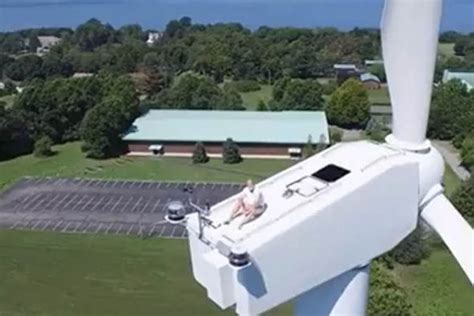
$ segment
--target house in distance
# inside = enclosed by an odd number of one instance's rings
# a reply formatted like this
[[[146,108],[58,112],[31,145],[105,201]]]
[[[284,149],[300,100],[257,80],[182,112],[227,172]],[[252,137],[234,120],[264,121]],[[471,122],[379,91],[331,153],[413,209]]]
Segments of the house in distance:
[[[241,156],[249,158],[288,158],[301,156],[304,147],[310,137],[314,146],[320,144],[329,144],[329,133],[325,112],[288,111],[278,112],[237,111],[207,111],[185,110],[151,110],[147,113],[136,119],[129,131],[123,138],[128,147],[129,155],[137,155],[148,156],[159,155],[191,157],[196,142],[203,142],[209,157],[220,157],[222,153],[222,146],[227,138],[231,138],[240,148]]]

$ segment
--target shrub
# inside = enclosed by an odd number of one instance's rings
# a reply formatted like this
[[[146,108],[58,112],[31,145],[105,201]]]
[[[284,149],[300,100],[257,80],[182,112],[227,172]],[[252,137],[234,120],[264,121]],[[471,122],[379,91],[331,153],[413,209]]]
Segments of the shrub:
[[[312,136],[310,135],[308,135],[307,143],[306,143],[304,148],[303,151],[303,157],[306,158],[311,157],[313,154],[314,156],[315,150],[314,145],[312,140]]]
[[[452,200],[453,203],[466,220],[472,224],[474,224],[474,176],[471,176],[467,181],[463,182],[463,184],[457,189],[453,195]]]
[[[51,148],[53,144],[52,139],[47,136],[43,136],[35,142],[34,149],[34,155],[37,157],[48,157],[53,155],[53,152]]]
[[[223,147],[223,162],[226,164],[233,164],[241,162],[242,160],[239,147],[235,144],[231,138],[229,138],[224,142]]]
[[[257,106],[256,110],[259,111],[268,111],[268,110],[267,106],[264,101],[260,99],[257,105]]]
[[[417,264],[421,263],[422,260],[428,258],[430,254],[430,248],[426,241],[422,237],[423,232],[421,227],[419,227],[409,235],[402,241],[391,251],[387,254],[390,256],[398,263],[406,265]]]
[[[329,130],[331,143],[334,144],[342,141],[343,132],[339,129],[334,127],[330,127]]]
[[[371,266],[369,298],[367,313],[368,315],[379,316],[391,316],[395,315],[400,316],[411,315],[411,305],[408,301],[408,297],[406,293],[399,284],[398,285],[390,270],[387,269],[383,263],[374,260]]]
[[[207,153],[203,143],[199,142],[197,142],[194,149],[192,157],[193,164],[206,163],[209,161],[209,156],[208,158]]]

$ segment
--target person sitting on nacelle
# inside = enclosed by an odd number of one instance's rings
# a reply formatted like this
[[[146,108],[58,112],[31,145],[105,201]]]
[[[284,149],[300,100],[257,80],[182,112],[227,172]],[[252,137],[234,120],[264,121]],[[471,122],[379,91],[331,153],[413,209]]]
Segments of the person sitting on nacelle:
[[[252,221],[260,216],[264,212],[266,207],[264,202],[263,195],[255,186],[252,180],[248,179],[246,183],[246,187],[244,188],[237,200],[230,216],[228,220],[223,223],[228,225],[232,220],[241,215],[245,216],[239,226],[239,230],[244,225]]]

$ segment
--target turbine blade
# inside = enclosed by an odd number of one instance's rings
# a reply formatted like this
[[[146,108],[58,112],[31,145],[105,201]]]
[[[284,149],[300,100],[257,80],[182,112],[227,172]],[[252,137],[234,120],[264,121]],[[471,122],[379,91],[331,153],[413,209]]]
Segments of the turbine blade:
[[[415,148],[422,145],[425,141],[427,124],[428,119],[437,50],[439,29],[442,7],[442,0],[386,0],[381,25],[381,33],[383,57],[393,113],[393,135],[398,142],[405,144],[407,149],[410,144]]]
[[[466,274],[473,285],[474,283],[474,232],[470,225],[461,215],[444,195],[438,195],[424,207],[421,213],[421,217],[438,233]]]

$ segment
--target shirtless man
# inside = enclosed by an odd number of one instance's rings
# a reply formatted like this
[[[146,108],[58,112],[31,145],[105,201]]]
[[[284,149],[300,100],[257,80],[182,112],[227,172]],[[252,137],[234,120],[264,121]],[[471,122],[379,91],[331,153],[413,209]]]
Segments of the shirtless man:
[[[262,193],[258,190],[250,179],[246,181],[246,186],[240,194],[233,209],[230,218],[223,224],[229,224],[232,220],[241,215],[245,216],[239,226],[239,230],[244,225],[255,219],[263,213],[265,206]]]

